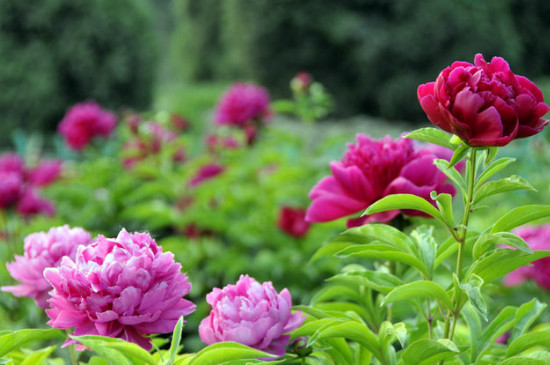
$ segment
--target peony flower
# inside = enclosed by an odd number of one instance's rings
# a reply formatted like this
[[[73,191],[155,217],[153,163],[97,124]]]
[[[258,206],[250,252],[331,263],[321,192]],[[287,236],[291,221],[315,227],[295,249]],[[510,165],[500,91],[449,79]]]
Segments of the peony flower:
[[[74,150],[81,150],[90,143],[91,139],[97,136],[107,136],[111,134],[116,125],[116,116],[112,113],[103,109],[94,102],[86,102],[77,104],[70,108],[61,122],[58,127],[59,132],[63,135],[67,144]]]
[[[289,343],[289,332],[297,328],[304,322],[305,318],[301,312],[291,313],[291,296],[287,289],[283,289],[278,295],[271,282],[260,283],[246,275],[242,275],[235,285],[227,285],[224,289],[215,288],[207,295],[206,300],[212,307],[209,316],[203,319],[199,327],[199,334],[203,342],[210,344],[225,341],[233,341],[279,356],[285,355],[285,348]]]
[[[362,212],[376,201],[388,195],[405,193],[417,195],[435,204],[430,197],[430,192],[447,193],[454,195],[456,189],[450,184],[446,184],[446,176],[432,163],[435,158],[445,157],[435,150],[425,149],[415,150],[413,141],[405,139],[393,140],[388,136],[379,141],[374,140],[360,133],[357,137],[357,144],[350,144],[342,160],[329,164],[333,175],[324,178],[311,190],[309,197],[313,200],[306,213],[306,222],[325,222]],[[348,228],[362,225],[373,221],[382,222],[388,222],[399,214],[400,210],[393,210],[362,217],[349,219],[347,224]],[[410,216],[426,215],[420,211],[406,210],[402,212]]]
[[[305,221],[306,209],[287,207],[289,206],[283,206],[280,211],[278,221],[278,225],[281,230],[286,233],[292,236],[297,237],[302,237],[306,234],[311,224]]]
[[[123,229],[115,240],[100,236],[88,246],[79,246],[74,261],[65,256],[57,268],[47,268],[43,275],[53,287],[49,301],[51,308],[45,311],[51,320],[47,323],[55,328],[66,329],[75,327],[73,335],[99,335],[120,338],[137,344],[148,350],[153,347],[148,335],[172,332],[179,318],[194,311],[195,305],[182,297],[190,292],[191,286],[186,275],[180,272],[182,266],[174,261],[174,255],[169,252],[163,253],[161,247],[146,233],[129,233]],[[64,345],[76,344],[76,340],[68,339]],[[85,349],[80,344],[78,349]]]
[[[235,149],[239,147],[239,142],[234,138],[230,136],[224,137],[212,134],[206,136],[205,141],[207,147],[210,152],[215,152],[220,149]]]
[[[0,156],[0,172],[7,172],[16,173],[22,175],[24,174],[24,162],[22,158],[18,155],[14,153],[7,153]]]
[[[31,184],[39,186],[43,186],[47,185],[51,183],[57,179],[61,173],[63,164],[61,160],[42,160],[37,166],[28,173],[28,180]]]
[[[20,215],[26,216],[40,214],[44,214],[48,216],[53,216],[55,212],[55,209],[52,203],[40,196],[37,190],[31,187],[29,187],[24,190],[21,197],[17,203],[16,210]]]
[[[1,287],[2,291],[10,292],[16,296],[21,297],[29,297],[34,299],[39,307],[44,308],[48,307],[47,300],[49,297],[48,292],[53,288],[50,284],[44,277],[43,273],[46,268],[57,267],[64,256],[74,259],[78,245],[88,245],[91,239],[89,233],[83,229],[78,227],[74,228],[64,225],[65,226],[51,228],[48,232],[39,232],[28,235],[24,240],[24,256],[15,256],[15,261],[6,264],[8,270],[12,277],[22,283],[18,285]]]
[[[312,78],[310,74],[306,72],[299,72],[291,81],[290,85],[292,90],[295,92],[302,92],[306,91],[309,87],[312,81]]]
[[[455,134],[471,146],[504,146],[514,139],[527,137],[541,132],[548,123],[543,117],[550,109],[544,102],[542,93],[538,87],[525,77],[513,74],[505,60],[495,56],[490,63],[486,62],[481,54],[476,54],[473,65],[467,62],[455,62],[440,73],[435,82],[419,85],[417,95],[422,108],[426,113],[430,122],[447,131]]]
[[[191,179],[189,183],[190,186],[195,186],[200,184],[207,180],[208,180],[224,172],[225,168],[223,166],[213,163],[214,164],[209,164],[202,166],[199,170]]]
[[[550,257],[546,257],[532,262],[532,266],[524,266],[519,268],[508,274],[504,280],[504,285],[509,286],[513,286],[518,285],[529,279],[533,279],[539,286],[550,291]],[[515,229],[513,233],[523,238],[533,251],[540,250],[550,250],[550,225],[536,226],[526,226]]]
[[[21,174],[14,172],[10,172],[0,171],[0,209],[6,209],[16,203],[20,198],[22,193],[22,189],[23,181]]]
[[[215,120],[218,125],[226,125],[243,127],[247,124],[254,122],[253,120],[262,121],[270,115],[269,105],[270,101],[268,92],[263,88],[253,84],[241,83],[235,83],[225,92],[217,106],[215,112]]]

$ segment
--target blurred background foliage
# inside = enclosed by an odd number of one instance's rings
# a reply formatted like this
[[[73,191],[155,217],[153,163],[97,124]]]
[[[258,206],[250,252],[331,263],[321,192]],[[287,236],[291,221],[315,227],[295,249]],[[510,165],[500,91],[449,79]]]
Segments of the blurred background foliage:
[[[439,71],[454,59],[472,61],[475,53],[482,52],[487,59],[497,54],[508,60],[515,72],[537,79],[550,74],[550,44],[543,39],[550,29],[545,17],[550,10],[550,3],[544,0],[397,0],[347,0],[343,1],[309,0],[296,1],[288,0],[179,0],[117,1],[51,0],[43,2],[0,0],[0,115],[0,146],[7,146],[14,127],[30,131],[52,131],[69,105],[92,98],[106,107],[146,110],[152,107],[183,113],[199,124],[200,112],[217,99],[227,84],[236,80],[254,81],[268,88],[275,98],[286,96],[289,81],[298,71],[306,71],[325,84],[334,96],[337,108],[334,115],[341,118],[361,114],[392,120],[426,121],[416,101],[416,85],[435,79]]]

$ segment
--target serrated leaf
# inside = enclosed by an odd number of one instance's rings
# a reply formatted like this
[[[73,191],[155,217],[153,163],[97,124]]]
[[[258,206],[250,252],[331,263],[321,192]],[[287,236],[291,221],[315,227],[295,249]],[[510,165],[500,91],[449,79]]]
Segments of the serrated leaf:
[[[451,142],[452,135],[446,133],[439,129],[429,127],[415,130],[406,134],[403,138],[408,138],[422,141],[431,143],[445,147],[454,150],[458,147]]]
[[[550,329],[548,330],[543,330],[524,334],[511,342],[506,352],[506,356],[509,357],[516,355],[524,351],[536,346],[541,346],[550,347]]]
[[[368,207],[364,214],[368,215],[390,210],[403,209],[409,209],[421,211],[444,223],[445,223],[445,220],[441,214],[433,205],[423,198],[410,194],[395,194],[393,195],[389,195],[377,201]]]
[[[485,283],[489,283],[522,266],[524,266],[534,261],[544,257],[550,256],[550,251],[539,250],[531,254],[517,250],[507,249],[498,249],[475,262],[468,271],[468,275],[475,274],[479,276]]]
[[[406,284],[403,285],[394,289],[383,299],[381,304],[382,306],[388,303],[404,300],[413,300],[423,298],[434,298],[439,299],[441,303],[449,309],[452,309],[453,304],[446,291],[440,286],[432,281],[422,280]]]
[[[528,254],[532,254],[533,252],[529,246],[524,240],[524,239],[512,233],[506,232],[501,232],[493,234],[484,234],[480,236],[476,241],[472,249],[472,253],[474,260],[478,259],[486,252],[489,247],[496,245],[505,245],[513,247],[518,249]]]
[[[546,205],[528,205],[512,209],[499,219],[493,226],[491,233],[507,231],[527,223],[540,219],[550,217],[550,206]]]
[[[520,190],[524,190],[537,191],[528,181],[517,175],[512,175],[512,176],[502,179],[495,181],[491,181],[487,182],[480,187],[475,196],[475,202],[478,203],[484,199],[490,196],[510,191]]]
[[[421,339],[409,345],[406,349],[401,352],[401,360],[404,365],[420,365],[438,363],[440,360],[449,359],[455,356],[460,352],[454,344],[448,340],[440,340],[436,341],[428,339]]]
[[[190,362],[189,365],[219,365],[230,361],[247,359],[266,358],[277,358],[277,356],[234,342],[220,342],[208,346],[196,354]]]
[[[156,363],[152,355],[141,347],[134,343],[128,342],[118,338],[114,338],[91,335],[86,335],[84,336],[69,336],[73,339],[91,349],[99,355],[103,357],[113,364],[146,364],[155,365]]]
[[[494,175],[503,169],[510,164],[516,160],[513,158],[501,158],[490,163],[487,167],[477,178],[474,186],[474,190],[477,190],[481,184],[483,184],[486,180]]]
[[[0,336],[0,357],[29,344],[39,341],[53,339],[65,339],[65,334],[57,329],[22,329]]]

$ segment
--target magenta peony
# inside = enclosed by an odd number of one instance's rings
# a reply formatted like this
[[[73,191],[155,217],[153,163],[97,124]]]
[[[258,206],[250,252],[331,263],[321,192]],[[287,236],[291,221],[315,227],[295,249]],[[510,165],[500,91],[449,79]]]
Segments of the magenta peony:
[[[228,285],[222,289],[215,288],[206,297],[208,303],[213,307],[209,316],[203,319],[199,327],[199,334],[203,342],[210,344],[225,341],[233,341],[279,356],[283,356],[290,337],[289,332],[297,328],[304,322],[305,318],[301,312],[291,313],[291,296],[287,289],[284,289],[278,294],[270,282],[259,283],[247,275],[242,275],[235,285]]]
[[[7,153],[0,156],[0,172],[5,172],[16,173],[22,175],[24,174],[24,162],[22,158],[18,155],[14,153]]]
[[[28,235],[24,240],[24,256],[15,256],[15,262],[5,264],[12,277],[22,283],[14,286],[5,286],[1,288],[3,291],[10,292],[16,296],[29,297],[34,299],[39,307],[43,308],[47,308],[48,291],[53,288],[44,277],[43,273],[46,268],[57,267],[64,256],[74,259],[78,245],[88,245],[90,241],[90,234],[82,228],[71,228],[67,225],[63,226],[51,228],[48,232],[39,232]]]
[[[74,261],[65,256],[57,268],[46,269],[44,275],[53,287],[49,303],[52,308],[45,311],[51,319],[48,323],[53,327],[62,329],[75,328],[73,335],[98,335],[121,338],[139,345],[148,350],[153,347],[148,335],[171,332],[180,317],[194,312],[195,305],[182,297],[189,293],[191,286],[185,274],[181,273],[181,265],[174,262],[174,255],[169,252],[163,253],[161,247],[146,233],[129,233],[123,229],[115,240],[100,236],[88,246],[79,246]],[[65,345],[74,344],[75,340],[67,340]],[[79,349],[85,348],[79,344]]]
[[[507,286],[513,286],[518,285],[529,279],[533,279],[539,286],[547,290],[550,290],[550,257],[545,257],[533,262],[531,266],[526,266],[519,268],[508,274],[504,280],[504,284]],[[518,228],[514,230],[514,233],[524,239],[533,251],[540,250],[550,250],[550,225],[543,225],[538,227],[532,226],[527,226]]]
[[[8,172],[0,171],[0,211],[8,208],[17,202],[21,198],[22,192],[23,179],[21,175],[15,172]]]
[[[283,206],[280,211],[278,221],[278,227],[284,232],[291,236],[297,237],[301,237],[305,236],[309,229],[310,225],[305,219],[306,213],[306,209],[287,207],[289,206]]]
[[[406,139],[392,140],[389,136],[377,141],[361,133],[357,137],[357,144],[350,144],[341,162],[332,162],[330,166],[333,175],[324,178],[311,190],[309,197],[313,200],[306,213],[306,222],[325,222],[362,212],[376,201],[390,194],[408,193],[422,197],[435,204],[429,196],[432,191],[454,194],[456,189],[450,184],[446,184],[446,177],[433,163],[434,159],[447,157],[438,149],[427,148],[416,150],[412,141]],[[388,222],[399,214],[400,210],[392,210],[371,215],[349,219],[347,225],[351,227],[359,226],[373,221],[382,222]],[[410,216],[423,215],[420,211],[406,211],[402,212]]]
[[[213,163],[212,164],[208,164],[201,167],[197,173],[192,177],[189,183],[189,186],[195,186],[199,185],[205,181],[211,179],[224,172],[226,170],[223,166]]]
[[[504,146],[514,139],[526,137],[539,133],[548,124],[548,120],[541,119],[550,109],[544,102],[542,93],[538,87],[525,77],[513,74],[505,60],[495,56],[490,63],[486,62],[481,54],[476,54],[473,65],[467,62],[455,62],[440,73],[435,82],[420,85],[417,91],[418,99],[430,122],[449,132],[455,134],[471,146]]]
[[[241,83],[235,83],[225,92],[217,106],[215,112],[215,120],[218,125],[229,125],[242,127],[253,122],[264,121],[270,114],[269,105],[270,101],[268,92],[263,88],[253,84]]]
[[[67,144],[74,150],[81,150],[88,145],[93,138],[97,136],[107,136],[111,134],[116,125],[116,116],[112,113],[103,109],[94,102],[83,102],[75,105],[69,109],[58,127],[59,133],[63,135]]]
[[[61,160],[42,160],[35,168],[30,170],[28,174],[28,180],[31,184],[39,186],[43,186],[47,185],[51,183],[57,179],[61,173],[63,164]]]
[[[49,216],[53,216],[55,212],[55,209],[52,203],[42,197],[36,189],[32,187],[27,187],[23,192],[16,206],[16,211],[20,214],[24,216],[28,216],[32,215],[43,214]]]

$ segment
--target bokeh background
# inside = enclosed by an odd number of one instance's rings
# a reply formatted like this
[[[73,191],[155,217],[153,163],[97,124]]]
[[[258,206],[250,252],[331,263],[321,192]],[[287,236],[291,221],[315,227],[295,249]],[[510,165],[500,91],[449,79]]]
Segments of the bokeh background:
[[[473,61],[474,53],[482,52],[487,59],[497,54],[508,60],[514,72],[526,75],[546,89],[546,76],[550,74],[550,42],[546,41],[550,28],[546,17],[550,12],[550,3],[544,0],[397,0],[351,0],[339,1],[317,0],[226,0],[118,0],[50,0],[37,3],[29,0],[0,0],[0,116],[0,147],[9,147],[16,129],[31,133],[52,133],[68,107],[91,98],[107,108],[119,109],[126,107],[138,110],[163,109],[184,114],[195,124],[204,124],[201,113],[211,107],[228,83],[238,80],[254,81],[266,87],[275,98],[288,95],[288,82],[298,71],[307,71],[324,84],[334,97],[336,109],[331,116],[343,124],[348,117],[360,115],[419,123],[425,121],[415,97],[418,84],[434,79],[438,72],[453,60]]]

